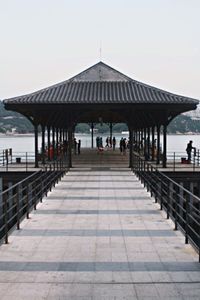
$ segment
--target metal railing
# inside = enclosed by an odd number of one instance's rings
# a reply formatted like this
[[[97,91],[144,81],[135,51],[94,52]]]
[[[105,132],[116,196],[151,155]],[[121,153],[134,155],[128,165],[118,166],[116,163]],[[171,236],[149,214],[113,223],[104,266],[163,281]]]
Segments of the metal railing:
[[[22,170],[27,172],[28,171],[33,171],[35,168],[35,153],[33,152],[13,152],[12,149],[7,149],[0,152],[0,167],[2,171],[15,171]],[[44,163],[43,164],[41,160],[39,160],[39,165],[38,167],[43,170],[50,169],[55,169],[55,165],[57,165],[58,161],[66,161],[66,156],[67,155],[63,154],[56,159],[48,161],[46,158]],[[8,155],[6,154],[11,153]]]
[[[183,167],[184,164],[184,168],[189,168],[193,170],[194,172],[200,165],[200,151],[198,148],[196,151],[192,153],[190,162],[188,162],[187,158],[187,154],[184,152],[167,152],[167,166],[171,165],[173,169],[173,171],[175,171]]]
[[[12,152],[12,148],[8,148],[10,149],[1,149],[0,152],[0,166],[4,166],[9,164],[12,163],[13,156]]]
[[[29,218],[29,214],[32,209],[36,209],[37,204],[42,201],[43,197],[48,195],[47,194],[52,188],[58,182],[68,169],[67,168],[64,161],[60,160],[48,166],[50,167],[44,171],[40,170],[27,177],[23,180],[7,189],[0,194],[0,240],[8,244],[8,237],[13,228],[20,229],[20,221],[26,217]]]
[[[199,263],[200,261],[200,199],[181,185],[177,183],[161,172],[149,162],[146,161],[142,158],[136,153],[134,153],[133,170],[147,189],[155,199],[155,202],[159,202],[161,210],[165,210],[167,215],[167,219],[171,218],[174,223],[174,230],[180,229],[185,236],[185,241],[186,245],[189,241],[195,248],[199,254]]]

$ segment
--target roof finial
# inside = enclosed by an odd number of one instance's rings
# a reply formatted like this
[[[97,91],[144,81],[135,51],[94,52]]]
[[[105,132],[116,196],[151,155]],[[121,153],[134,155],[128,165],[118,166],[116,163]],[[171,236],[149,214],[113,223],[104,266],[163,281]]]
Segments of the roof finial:
[[[102,42],[100,41],[99,55],[100,57],[99,56],[101,62],[102,60]]]

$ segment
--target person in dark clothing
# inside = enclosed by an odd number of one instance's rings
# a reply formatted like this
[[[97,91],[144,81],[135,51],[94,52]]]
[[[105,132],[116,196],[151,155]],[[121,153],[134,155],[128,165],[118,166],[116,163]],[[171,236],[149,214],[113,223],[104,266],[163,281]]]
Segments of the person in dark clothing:
[[[77,141],[75,137],[74,139],[74,153],[76,156],[77,152]]]
[[[193,141],[189,141],[189,144],[188,142],[186,150],[188,157],[188,163],[192,162],[191,161],[191,157],[192,149],[196,150],[194,149],[196,148],[192,146]]]
[[[112,142],[113,147],[113,151],[115,151],[116,142],[116,138],[114,136]]]
[[[107,136],[106,141],[106,146],[104,147],[109,147],[109,138]]]
[[[120,151],[121,155],[123,151],[123,138],[121,138],[120,141],[119,145]]]
[[[126,155],[127,144],[126,139],[125,137],[122,142],[123,154],[124,155]]]
[[[80,155],[81,144],[81,140],[78,140],[78,155]]]

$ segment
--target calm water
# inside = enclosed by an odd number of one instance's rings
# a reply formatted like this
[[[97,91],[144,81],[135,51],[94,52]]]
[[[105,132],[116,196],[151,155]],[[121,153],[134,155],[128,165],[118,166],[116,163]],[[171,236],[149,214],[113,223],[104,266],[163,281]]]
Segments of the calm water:
[[[14,152],[33,152],[34,150],[34,136],[29,136],[24,135],[20,136],[0,136],[0,149],[11,148],[12,148]],[[186,146],[189,140],[193,140],[193,144],[196,148],[200,149],[200,135],[169,135],[167,139],[168,143],[167,144],[167,148],[168,152],[185,152]],[[81,146],[84,147],[90,147],[91,145],[91,136],[88,134],[76,134],[76,136],[77,140],[81,139]],[[117,134],[115,135],[117,142],[117,148],[119,145],[119,141],[122,136],[128,138],[128,135],[124,134]],[[105,147],[105,142],[107,135],[101,135],[103,139],[103,143]],[[94,135],[94,147],[96,144],[96,136],[98,135]],[[39,146],[41,143],[41,136],[39,136]],[[162,136],[161,138],[161,144],[162,142]]]

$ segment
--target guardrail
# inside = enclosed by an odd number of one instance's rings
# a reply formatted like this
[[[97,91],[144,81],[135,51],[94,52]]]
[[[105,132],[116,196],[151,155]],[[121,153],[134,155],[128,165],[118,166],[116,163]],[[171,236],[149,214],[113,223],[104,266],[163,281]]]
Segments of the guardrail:
[[[48,195],[47,194],[52,188],[61,178],[67,170],[63,160],[62,162],[61,160],[49,166],[48,170],[43,171],[41,170],[34,173],[18,183],[7,189],[0,194],[0,240],[8,244],[8,237],[10,232],[14,228],[20,229],[20,224],[21,220],[25,218],[29,218],[29,214],[32,209],[36,209],[37,204],[42,201],[43,197]]]
[[[34,152],[13,152],[12,149],[5,149],[7,150],[3,150],[0,154],[0,166],[2,171],[13,171],[20,170],[20,169],[27,172],[28,171],[32,170],[32,172],[35,168],[35,156]],[[41,160],[39,160],[39,168],[45,170],[50,168],[55,170],[55,165],[57,165],[58,161],[61,162],[62,160],[63,164],[66,160],[66,155],[62,154],[63,155],[60,155],[58,159],[48,161],[47,158],[43,164]],[[10,153],[9,155],[7,154]]]
[[[186,245],[189,241],[195,248],[199,254],[199,263],[200,261],[200,199],[182,186],[161,172],[149,162],[146,161],[142,158],[135,152],[133,155],[134,158],[133,163],[133,170],[147,189],[155,199],[155,202],[159,202],[161,210],[165,210],[167,215],[167,219],[171,218],[173,221],[175,226],[174,230],[180,229],[185,236],[185,241]]]
[[[7,164],[12,163],[12,148],[8,148],[10,149],[6,149],[0,150],[0,166],[3,166]]]
[[[167,152],[167,165],[172,165],[173,171],[175,171],[178,169],[182,168],[183,164],[184,166],[184,168],[192,168],[193,171],[200,166],[200,151],[198,148],[196,151],[192,153],[191,158],[191,162],[188,162],[187,158],[187,154],[184,152]]]

